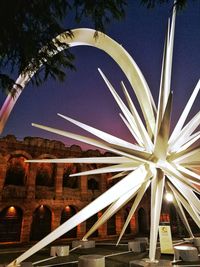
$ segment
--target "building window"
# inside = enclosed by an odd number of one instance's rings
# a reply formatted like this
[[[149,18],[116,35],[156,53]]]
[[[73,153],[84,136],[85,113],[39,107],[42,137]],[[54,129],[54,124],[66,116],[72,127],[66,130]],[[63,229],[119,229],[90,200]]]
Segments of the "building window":
[[[88,180],[88,185],[87,183],[88,190],[93,190],[91,191],[98,190],[99,190],[99,183],[95,178],[91,178],[89,179]]]
[[[80,177],[70,177],[70,173],[71,174],[79,173],[81,170],[80,165],[78,164],[66,164],[64,169],[63,178],[63,187],[66,187],[74,189],[79,188],[79,181]]]
[[[52,217],[51,212],[46,206],[41,205],[35,210],[33,215],[31,229],[30,240],[32,241],[36,241],[41,239],[51,232],[51,221]]]
[[[26,180],[28,169],[29,164],[25,162],[23,162],[27,159],[22,156],[16,156],[18,157],[13,157],[8,161],[6,174],[5,181],[5,185],[9,185],[24,186],[26,182]]]
[[[37,167],[36,180],[36,185],[41,186],[46,186],[53,187],[54,185],[56,170],[56,166],[55,164],[45,163],[38,163],[36,169]]]
[[[62,224],[76,214],[76,209],[72,206],[67,206],[62,210],[60,224]],[[73,238],[77,237],[77,227],[74,227],[74,228],[62,236],[61,238]]]
[[[13,206],[11,206],[4,209],[0,213],[0,242],[13,242],[20,241],[21,231],[22,222],[23,214],[22,210],[20,208]]]

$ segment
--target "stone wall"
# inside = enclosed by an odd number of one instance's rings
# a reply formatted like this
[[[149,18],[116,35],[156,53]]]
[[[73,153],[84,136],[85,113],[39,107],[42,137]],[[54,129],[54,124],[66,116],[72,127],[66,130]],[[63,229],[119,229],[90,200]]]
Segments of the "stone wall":
[[[13,134],[0,139],[0,218],[4,223],[0,224],[0,231],[8,231],[8,240],[0,240],[0,242],[15,242],[14,237],[9,232],[10,228],[4,225],[10,223],[14,217],[16,225],[20,223],[21,228],[12,228],[17,237],[17,231],[21,229],[19,242],[29,242],[33,233],[38,236],[42,235],[44,230],[41,224],[41,230],[34,229],[34,222],[38,222],[38,229],[43,216],[49,215],[50,225],[51,232],[60,225],[61,219],[66,209],[66,216],[71,216],[80,210],[103,192],[109,187],[108,180],[109,175],[103,175],[91,176],[95,183],[96,188],[88,189],[88,181],[91,177],[89,176],[79,176],[71,188],[67,186],[67,183],[63,183],[63,179],[71,179],[66,175],[73,170],[74,165],[58,164],[48,165],[42,166],[37,163],[24,163],[24,159],[51,158],[64,158],[77,157],[104,156],[109,153],[102,154],[97,150],[82,151],[80,147],[76,145],[67,148],[62,142],[49,140],[35,137],[25,137],[23,141],[18,141]],[[124,208],[115,215],[116,235],[120,233],[125,219]],[[81,239],[85,233],[86,229],[86,222],[83,223],[77,227],[76,234],[68,237]],[[100,228],[98,232],[98,238],[109,238],[108,234],[109,222]],[[130,234],[137,234],[138,229],[137,216],[137,211],[136,215],[131,219]],[[94,166],[79,164],[78,169],[82,171],[93,168]],[[149,215],[148,198],[145,205],[141,204],[139,208],[143,205]],[[98,212],[99,218],[103,212]],[[21,221],[18,219],[20,213]],[[101,167],[100,165],[95,167]]]

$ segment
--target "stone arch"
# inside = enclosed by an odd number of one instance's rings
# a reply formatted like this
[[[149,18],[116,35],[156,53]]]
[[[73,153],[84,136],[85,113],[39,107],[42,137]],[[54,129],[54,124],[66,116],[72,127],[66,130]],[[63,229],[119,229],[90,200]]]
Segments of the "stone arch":
[[[80,172],[81,170],[81,165],[77,163],[73,164],[74,163],[67,163],[69,164],[65,164],[63,171],[63,187],[65,187],[73,189],[80,188],[80,177],[78,176],[74,177],[70,177],[70,174],[74,174]]]
[[[71,205],[68,205],[62,210],[61,215],[60,224],[62,224],[77,213],[77,208]],[[76,238],[77,236],[77,226],[75,227],[71,230],[62,236],[61,238]]]
[[[33,214],[31,227],[30,238],[31,241],[36,241],[41,239],[51,232],[51,228],[52,214],[51,210],[45,205],[40,205],[40,206],[36,208]]]
[[[92,178],[88,178],[87,185],[88,190],[92,190],[92,191],[101,189],[99,187],[99,181],[97,181],[96,177],[90,177]]]
[[[23,158],[26,158],[28,160],[32,159],[32,156],[27,152],[23,150],[16,150],[12,152],[11,152],[10,156],[21,155],[25,157]]]
[[[36,182],[36,186],[44,186],[53,187],[55,184],[55,180],[57,168],[57,165],[54,163],[35,163],[36,173],[36,179],[35,177]],[[39,156],[39,159],[52,158],[56,158],[55,156],[48,154],[44,154]]]
[[[100,190],[101,176],[102,175],[99,174],[95,175],[89,175],[87,181],[87,189],[92,191],[93,193],[96,190]],[[98,168],[97,164],[87,164],[87,169],[90,170],[98,169]]]
[[[148,229],[147,228],[147,214],[144,208],[142,206],[138,211],[138,231],[140,234],[144,234],[147,233]]]
[[[44,186],[53,187],[55,183],[55,164],[51,163],[37,163],[36,166],[37,171],[36,174],[36,186]]]
[[[4,186],[10,185],[21,186],[25,186],[28,173],[29,169],[29,163],[28,163],[24,161],[28,158],[24,157],[28,155],[28,153],[20,153],[23,151],[19,151],[11,154],[8,161],[7,162],[7,168],[5,178]]]
[[[22,209],[16,206],[11,206],[9,207],[5,207],[0,213],[0,242],[13,242],[20,241],[21,232],[23,216],[23,212]]]
[[[51,154],[45,153],[46,154],[42,154],[36,158],[39,159],[47,159],[45,158],[52,159],[56,159],[57,157],[56,156]]]

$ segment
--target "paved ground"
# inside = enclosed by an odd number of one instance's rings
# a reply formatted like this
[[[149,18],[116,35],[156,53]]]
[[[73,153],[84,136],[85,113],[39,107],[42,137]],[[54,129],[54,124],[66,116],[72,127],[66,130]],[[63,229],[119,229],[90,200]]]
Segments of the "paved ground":
[[[172,263],[173,259],[173,255],[160,255],[158,248],[156,257],[160,261],[157,263],[149,263],[145,260],[148,256],[148,252],[139,253],[129,252],[127,245],[123,245],[116,247],[115,245],[107,244],[100,244],[96,243],[96,247],[88,249],[77,249],[71,252],[69,256],[61,257],[57,257],[53,259],[43,262],[37,264],[36,262],[50,257],[50,249],[49,247],[42,250],[25,261],[35,263],[34,266],[41,266],[52,267],[50,266],[77,267],[78,265],[78,260],[79,256],[86,255],[96,254],[105,256],[105,267],[139,267],[143,266],[148,267],[166,267],[170,266],[179,267],[195,267],[200,266],[200,261],[196,262],[180,262],[176,264]],[[0,247],[0,267],[10,262],[17,257],[22,254],[23,250],[27,250],[27,247],[17,247],[13,248],[5,247],[6,248]]]

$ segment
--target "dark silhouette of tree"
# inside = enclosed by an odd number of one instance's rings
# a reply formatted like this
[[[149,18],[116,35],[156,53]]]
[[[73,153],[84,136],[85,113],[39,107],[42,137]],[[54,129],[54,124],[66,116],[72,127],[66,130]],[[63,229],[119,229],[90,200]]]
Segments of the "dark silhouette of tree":
[[[63,81],[66,75],[65,69],[76,70],[73,62],[74,58],[73,54],[67,49],[66,49],[52,57],[52,53],[57,49],[56,44],[52,42],[52,38],[67,30],[66,24],[68,19],[72,19],[79,24],[85,18],[89,18],[96,30],[105,31],[107,25],[115,20],[119,20],[125,17],[125,9],[128,5],[129,1],[125,0],[0,0],[0,86],[2,90],[9,91],[13,88],[14,80],[20,73],[37,70],[42,62],[42,66],[36,73],[31,80],[34,84],[39,85],[50,77],[58,80]],[[158,4],[167,3],[169,0],[138,0],[147,7],[151,8]],[[182,7],[187,4],[187,0],[177,0],[178,7]],[[66,34],[72,37],[72,34],[69,29]]]
[[[141,3],[147,7],[148,8],[154,8],[156,5],[161,4],[162,4],[170,2],[174,3],[173,2],[172,0],[141,0]],[[186,3],[190,0],[176,0],[176,5],[178,10],[182,9],[183,8],[188,4]],[[194,1],[196,0],[192,0]]]
[[[35,70],[43,63],[42,68],[32,77],[32,82],[38,85],[50,77],[63,81],[66,74],[64,70],[66,68],[74,70],[75,68],[73,64],[74,57],[72,53],[66,49],[52,57],[52,53],[57,49],[55,44],[51,40],[59,34],[67,30],[65,25],[70,13],[70,19],[73,18],[75,22],[80,22],[85,18],[89,18],[94,25],[95,30],[104,31],[107,24],[114,19],[118,20],[124,17],[125,11],[126,0],[107,0],[105,1],[97,0],[15,0],[2,0],[0,3],[0,87],[4,90],[11,90],[15,77],[24,71],[28,72]],[[66,34],[71,36],[70,29]],[[42,50],[40,49],[46,47]]]

